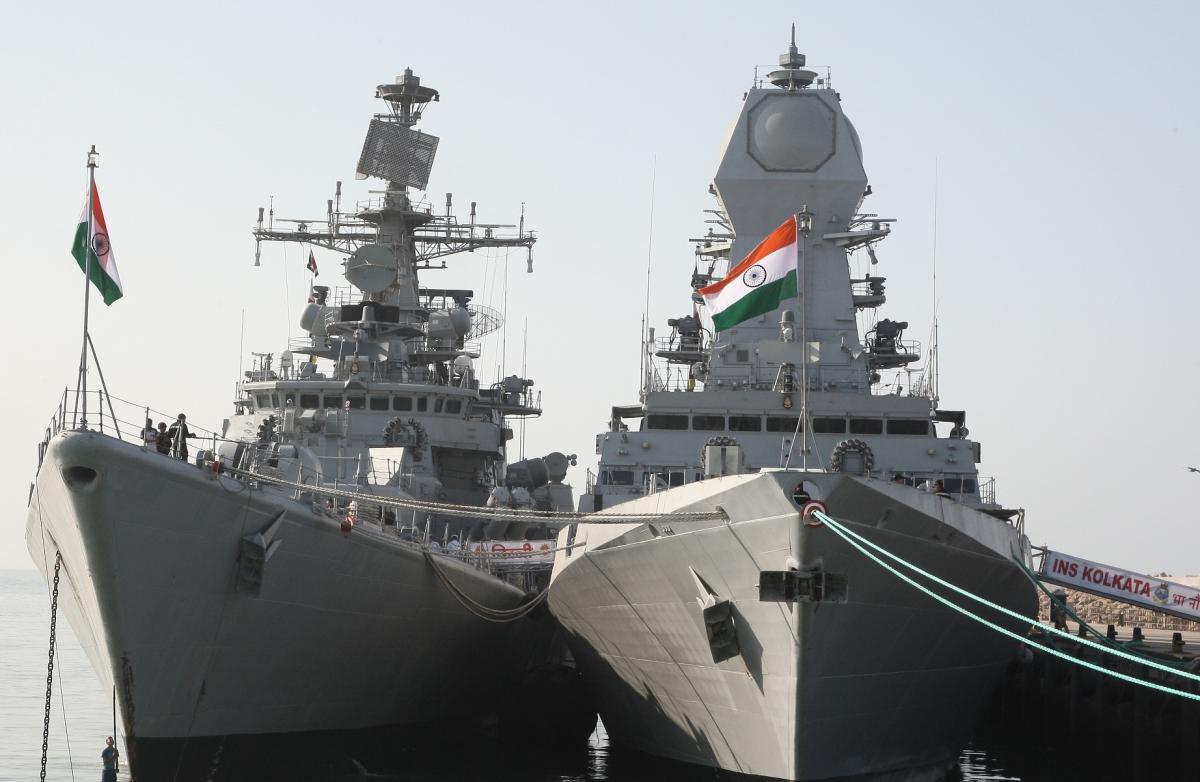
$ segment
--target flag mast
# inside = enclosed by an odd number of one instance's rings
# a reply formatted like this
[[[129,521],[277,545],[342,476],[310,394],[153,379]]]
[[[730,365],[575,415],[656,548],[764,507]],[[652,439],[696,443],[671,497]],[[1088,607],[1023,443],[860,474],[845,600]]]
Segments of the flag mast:
[[[807,471],[807,459],[811,424],[807,406],[808,384],[808,366],[810,359],[810,348],[807,337],[807,290],[806,267],[806,240],[811,230],[813,216],[804,204],[800,213],[794,216],[797,234],[798,250],[797,258],[798,268],[798,282],[797,287],[800,298],[801,314],[801,337],[802,353],[801,378],[802,382],[801,393],[801,420],[800,424],[803,428],[803,435],[801,453],[803,470]]]
[[[91,285],[90,272],[93,251],[94,211],[95,193],[94,174],[97,164],[98,153],[93,143],[87,157],[88,181],[87,210],[87,230],[84,250],[85,258],[84,268],[85,292],[83,315],[83,336],[78,376],[78,391],[82,396],[80,428],[87,429],[87,361],[89,337],[88,332],[90,292]]]

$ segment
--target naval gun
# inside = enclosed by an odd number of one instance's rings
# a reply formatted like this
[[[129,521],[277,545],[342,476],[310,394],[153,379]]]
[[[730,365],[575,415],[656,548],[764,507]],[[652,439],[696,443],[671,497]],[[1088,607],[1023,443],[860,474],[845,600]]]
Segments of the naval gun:
[[[507,466],[503,486],[494,488],[487,501],[487,506],[538,511],[572,511],[572,487],[563,483],[569,468],[577,464],[577,455],[553,452],[543,457],[537,457],[512,463]],[[511,538],[520,535],[529,540],[551,539],[558,533],[558,527],[539,523],[521,522],[498,518],[487,523],[482,536],[488,539]]]

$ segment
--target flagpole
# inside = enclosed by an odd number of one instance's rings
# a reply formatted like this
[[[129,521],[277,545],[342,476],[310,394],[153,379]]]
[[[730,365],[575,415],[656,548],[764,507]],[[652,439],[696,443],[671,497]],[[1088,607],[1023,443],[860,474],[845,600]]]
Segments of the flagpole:
[[[84,268],[84,283],[85,291],[83,317],[83,336],[78,379],[80,391],[82,395],[82,414],[80,422],[80,429],[87,429],[87,367],[89,308],[91,283],[90,278],[90,270],[93,251],[93,235],[94,205],[95,199],[94,172],[97,165],[96,159],[98,154],[93,143],[87,157],[88,181],[88,189],[86,210],[87,216],[87,227],[84,250],[85,259]]]
[[[807,338],[807,290],[806,267],[806,238],[811,228],[812,215],[804,204],[801,212],[794,217],[799,251],[797,256],[798,268],[798,288],[800,296],[801,314],[801,335],[802,353],[801,378],[802,382],[801,393],[801,425],[804,429],[801,452],[803,470],[807,471],[807,460],[811,423],[807,407],[809,354],[810,348]]]

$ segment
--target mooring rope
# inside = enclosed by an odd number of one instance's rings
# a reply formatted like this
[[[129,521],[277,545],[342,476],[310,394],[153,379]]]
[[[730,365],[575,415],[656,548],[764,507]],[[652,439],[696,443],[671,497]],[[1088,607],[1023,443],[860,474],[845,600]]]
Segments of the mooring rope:
[[[1139,662],[1148,662],[1163,663],[1172,667],[1174,671],[1186,663],[1169,660],[1158,660],[1135,651],[1130,652],[1129,647],[1108,638],[1106,634],[1102,633],[1083,620],[1070,606],[1067,602],[1054,595],[1019,558],[1014,555],[1012,559],[1021,569],[1028,579],[1041,591],[1046,594],[1051,602],[1062,607],[1071,618],[1097,638],[1099,643],[1104,645],[1106,651],[1132,653]],[[1086,638],[1071,635],[1071,639],[1077,642],[1086,642]],[[1048,628],[1060,633],[1056,628]],[[1089,642],[1085,645],[1093,645]]]
[[[1030,618],[966,591],[927,572],[878,546],[817,509],[812,514],[858,551],[901,580],[951,609],[999,633],[1065,661],[1129,683],[1200,702],[1200,694],[1178,689],[1109,669],[1033,640],[1026,636],[1003,627],[980,616],[937,593],[887,563],[868,548],[872,549],[940,585],[1027,624],[1033,624]],[[1188,678],[1197,679],[1197,675],[1132,657],[1134,662]],[[1106,653],[1127,657],[1116,650],[1105,648],[1087,641]],[[1068,633],[1061,633],[1074,641],[1086,642]]]
[[[544,589],[528,602],[511,609],[495,609],[478,602],[469,596],[450,579],[448,574],[444,572],[441,565],[433,554],[427,551],[425,556],[436,576],[458,602],[471,613],[487,621],[498,623],[505,623],[515,621],[531,613],[548,596],[548,589]]]
[[[659,513],[604,514],[562,511],[547,511],[439,503],[334,489],[226,466],[223,471],[265,483],[292,488],[299,491],[346,499],[363,503],[450,516],[475,518],[491,516],[506,520],[525,521],[570,521],[602,524],[639,523],[669,518],[682,521],[727,520],[727,515],[721,508],[710,511],[686,511]]]

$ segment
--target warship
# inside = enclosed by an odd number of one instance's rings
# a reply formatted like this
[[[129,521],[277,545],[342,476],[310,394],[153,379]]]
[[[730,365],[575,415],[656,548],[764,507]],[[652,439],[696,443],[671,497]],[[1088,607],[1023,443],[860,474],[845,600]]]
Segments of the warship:
[[[777,68],[746,92],[710,190],[716,199],[708,233],[695,241],[691,303],[663,338],[645,329],[639,403],[613,406],[607,430],[596,436],[597,465],[579,505],[593,514],[561,530],[547,604],[562,626],[613,743],[645,753],[742,774],[792,780],[818,780],[922,770],[935,774],[954,759],[1019,646],[912,589],[849,545],[835,524],[960,587],[1031,618],[1037,615],[1036,589],[1024,570],[1031,562],[1023,512],[997,503],[994,481],[980,477],[981,444],[969,438],[965,411],[941,408],[930,358],[905,333],[908,323],[881,317],[887,280],[876,272],[879,248],[895,221],[863,209],[870,194],[860,140],[826,74],[810,69],[796,47],[794,26],[791,44]],[[658,520],[635,525],[616,516],[636,512],[660,514]],[[683,515],[718,510],[723,519],[683,519]]]
[[[575,500],[563,479],[574,457],[560,453],[508,463],[511,421],[541,414],[541,401],[530,379],[513,375],[486,382],[477,370],[481,337],[501,327],[502,313],[475,303],[472,290],[422,287],[417,276],[455,254],[495,247],[525,254],[531,272],[534,233],[519,225],[487,224],[456,219],[449,194],[442,214],[423,199],[439,139],[414,127],[438,93],[409,71],[376,91],[387,110],[371,119],[356,174],[385,181],[379,196],[343,209],[340,181],[320,220],[282,220],[260,208],[253,232],[259,266],[262,242],[293,242],[342,254],[346,287],[319,286],[315,255],[309,254],[313,285],[298,323],[304,332],[278,353],[256,353],[253,367],[239,378],[232,413],[218,432],[173,425],[165,444],[138,431],[153,411],[97,391],[64,392],[41,446],[27,513],[26,545],[103,683],[114,688],[135,780],[219,778],[238,747],[243,759],[268,746],[278,762],[281,738],[302,738],[307,766],[332,737],[396,736],[420,726],[449,725],[457,739],[498,713],[519,715],[536,676],[555,665],[557,630],[539,603],[548,579],[557,524],[533,511],[571,511]]]

